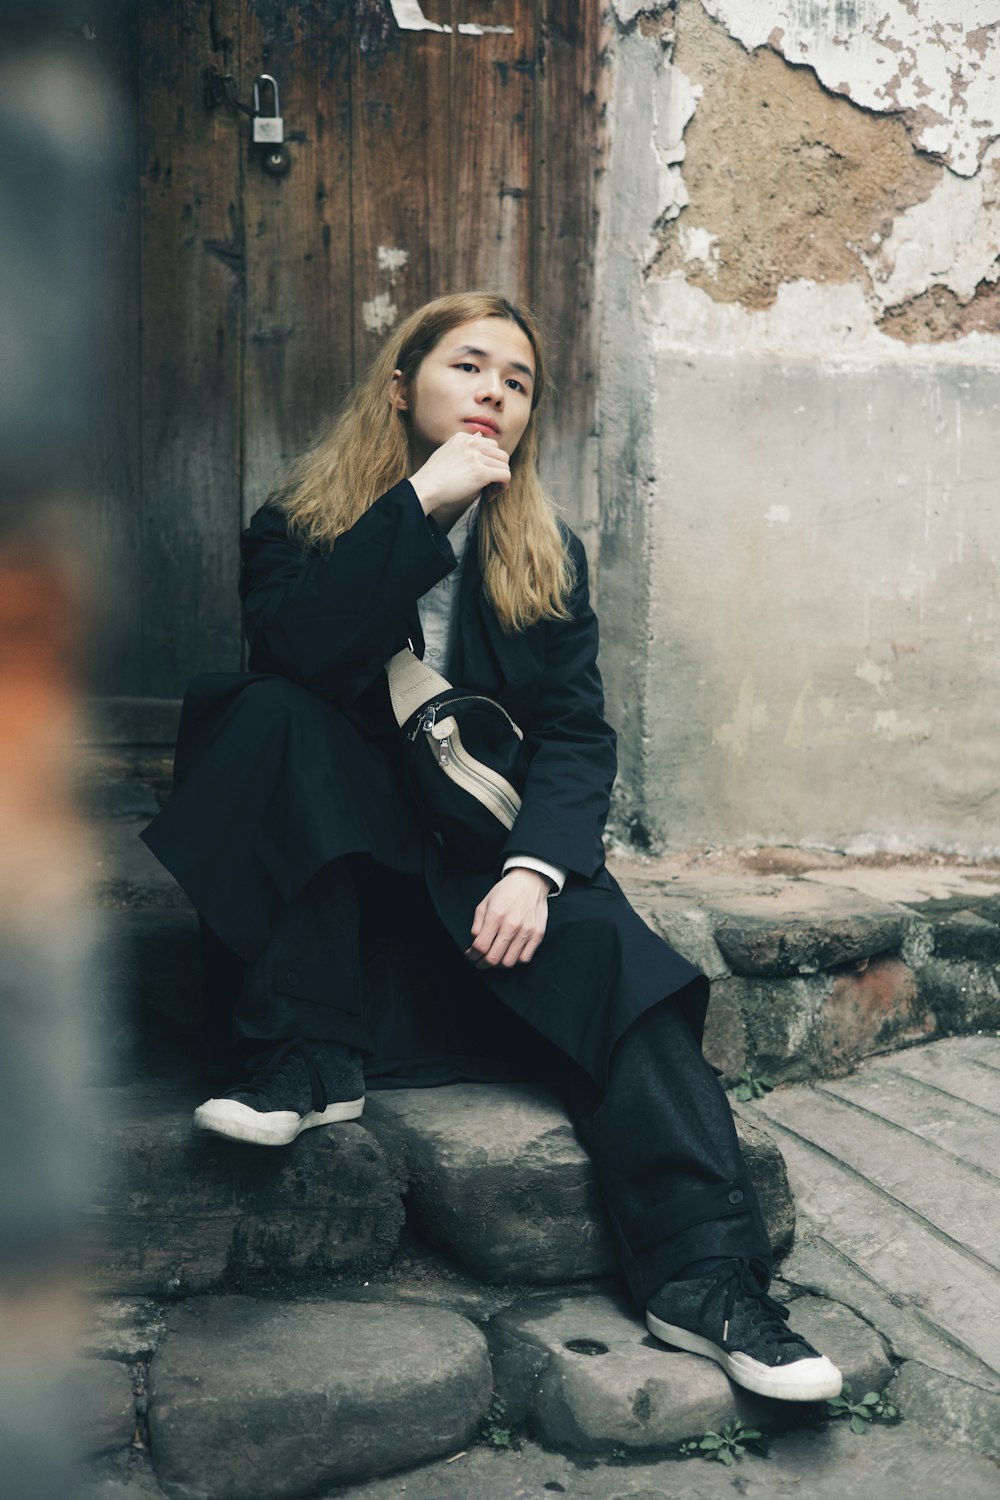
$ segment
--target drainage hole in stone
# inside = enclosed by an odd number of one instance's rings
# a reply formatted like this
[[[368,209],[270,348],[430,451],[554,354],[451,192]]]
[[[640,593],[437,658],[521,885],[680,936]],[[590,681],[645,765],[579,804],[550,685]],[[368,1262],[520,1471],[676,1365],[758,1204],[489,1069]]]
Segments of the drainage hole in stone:
[[[592,1356],[605,1354],[609,1352],[607,1345],[599,1341],[586,1338],[579,1338],[566,1341],[564,1347],[571,1352]]]

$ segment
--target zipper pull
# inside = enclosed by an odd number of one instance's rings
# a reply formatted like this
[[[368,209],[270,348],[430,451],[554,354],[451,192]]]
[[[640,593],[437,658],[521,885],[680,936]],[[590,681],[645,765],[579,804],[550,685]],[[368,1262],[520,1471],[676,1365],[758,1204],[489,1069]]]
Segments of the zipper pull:
[[[449,765],[451,760],[450,749],[450,736],[446,736],[438,742],[438,764],[443,767]]]
[[[436,715],[436,707],[432,705],[425,709],[409,737],[412,743],[420,732],[430,734],[434,726]]]

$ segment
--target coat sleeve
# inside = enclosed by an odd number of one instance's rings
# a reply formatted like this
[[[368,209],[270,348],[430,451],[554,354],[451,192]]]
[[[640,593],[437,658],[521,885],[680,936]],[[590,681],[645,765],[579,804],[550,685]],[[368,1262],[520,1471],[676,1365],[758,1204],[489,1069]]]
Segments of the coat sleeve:
[[[408,479],[388,490],[327,552],[306,551],[288,536],[284,515],[267,505],[256,514],[241,538],[242,562],[240,589],[252,671],[278,672],[338,702],[349,703],[371,682],[389,655],[405,644],[404,613],[457,564],[453,550],[439,526],[424,513]]]
[[[532,724],[525,727],[525,739],[531,758],[520,811],[505,845],[504,855],[529,854],[589,879],[604,865],[603,835],[616,771],[616,734],[604,718],[603,686],[597,664],[598,622],[589,601],[587,562],[582,543],[572,534],[568,543],[576,574],[570,619],[546,622],[545,663]]]

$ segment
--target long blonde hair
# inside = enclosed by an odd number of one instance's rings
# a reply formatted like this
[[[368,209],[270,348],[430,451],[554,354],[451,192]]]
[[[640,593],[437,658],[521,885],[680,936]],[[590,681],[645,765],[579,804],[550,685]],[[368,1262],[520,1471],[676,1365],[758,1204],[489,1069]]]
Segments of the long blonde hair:
[[[536,368],[530,419],[510,461],[511,481],[499,499],[480,507],[477,526],[484,590],[503,628],[510,634],[547,618],[569,618],[568,601],[575,577],[551,503],[537,473],[537,409],[545,386],[540,331],[532,314],[496,293],[474,291],[440,297],[414,312],[382,346],[364,378],[357,383],[332,428],[295,461],[269,493],[268,502],[286,513],[290,531],[303,545],[330,549],[381,495],[409,474],[408,416],[390,404],[392,372],[401,370],[403,389],[409,387],[426,355],[450,329],[483,317],[498,317],[517,323],[531,344]]]

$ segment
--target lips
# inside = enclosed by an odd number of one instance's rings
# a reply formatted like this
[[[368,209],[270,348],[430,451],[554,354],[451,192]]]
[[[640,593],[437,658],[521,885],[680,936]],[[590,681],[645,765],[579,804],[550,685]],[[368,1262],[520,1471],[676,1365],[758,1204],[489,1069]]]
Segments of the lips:
[[[488,432],[494,436],[498,435],[500,430],[498,424],[489,418],[477,417],[478,418],[463,419],[463,425],[470,427],[476,427]]]

